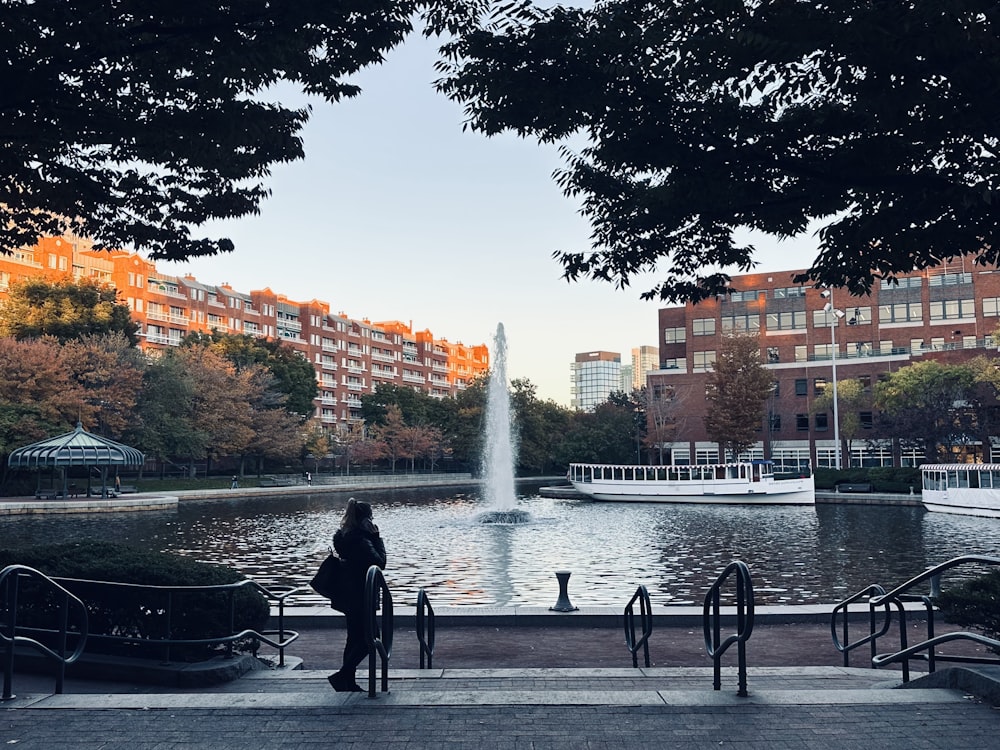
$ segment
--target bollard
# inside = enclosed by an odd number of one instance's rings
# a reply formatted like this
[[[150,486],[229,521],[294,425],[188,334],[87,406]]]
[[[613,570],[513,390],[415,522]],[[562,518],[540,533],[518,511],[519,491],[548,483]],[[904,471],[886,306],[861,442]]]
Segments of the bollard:
[[[570,571],[556,571],[555,574],[559,584],[559,593],[557,601],[550,609],[550,611],[567,612],[579,610],[570,601],[568,595],[568,583],[571,573]]]

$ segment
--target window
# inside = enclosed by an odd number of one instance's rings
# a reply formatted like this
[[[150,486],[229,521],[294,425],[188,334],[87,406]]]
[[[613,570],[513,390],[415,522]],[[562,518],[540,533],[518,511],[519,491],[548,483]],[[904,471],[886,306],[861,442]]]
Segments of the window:
[[[941,351],[945,349],[945,341],[944,337],[932,337],[930,340],[930,347],[932,351]]]
[[[884,290],[888,290],[910,288],[921,288],[923,279],[919,276],[908,277],[893,279],[883,279],[880,283],[880,289]]]
[[[767,347],[767,363],[771,364],[780,363],[780,355],[778,347]]]
[[[915,354],[919,353],[923,350],[924,346],[923,339],[911,339],[910,344],[910,352]]]
[[[713,350],[708,351],[694,352],[693,354],[692,361],[693,369],[702,369],[702,370],[710,368],[716,362],[716,352]]]
[[[774,381],[772,387],[771,395],[775,398],[780,398],[780,381]]]
[[[817,413],[815,416],[815,429],[818,431],[826,431],[828,428],[828,416],[825,412],[823,413]]]
[[[667,370],[668,369],[680,369],[684,360],[679,358],[666,358],[661,363],[661,369]]]
[[[852,309],[849,308],[845,310],[846,316],[845,320],[846,324],[850,326],[863,324],[872,322],[871,307],[855,307]]]
[[[961,272],[957,273],[946,273],[931,275],[928,279],[928,287],[947,286],[972,283],[972,274],[967,272]]]
[[[829,381],[824,377],[814,378],[813,384],[814,386],[814,395],[822,395],[826,390],[829,386]]]
[[[808,382],[806,378],[795,379],[795,396],[803,396],[807,395],[808,391]]]
[[[796,345],[794,351],[794,358],[796,362],[803,362],[808,361],[808,350],[807,346],[803,345]]]
[[[767,327],[769,331],[780,330],[800,330],[806,328],[806,311],[794,311],[792,312],[771,313],[767,314]]]
[[[773,289],[772,294],[775,299],[805,297],[805,287],[801,286],[797,286],[795,287],[791,287],[777,288]]]
[[[812,311],[813,317],[813,327],[820,328],[839,327],[840,323],[840,319],[831,311],[829,312],[824,309]]]
[[[745,314],[743,315],[734,315],[722,316],[720,320],[721,326],[721,330],[725,332],[740,331],[738,332],[758,331],[760,327],[760,316],[756,314]]]
[[[664,328],[664,343],[670,344],[671,343],[682,343],[686,341],[686,329],[683,327]]]
[[[883,324],[899,322],[905,322],[918,321],[922,320],[922,308],[920,302],[910,302],[879,306],[879,321]]]
[[[756,301],[760,295],[766,297],[766,291],[758,290],[748,290],[744,291],[734,290],[730,292],[729,299],[730,302],[747,302]]]
[[[873,412],[869,411],[865,411],[863,412],[859,412],[859,418],[860,426],[864,429],[872,429],[874,424]]]
[[[809,414],[796,414],[796,430],[800,432],[809,432]]]
[[[700,318],[692,320],[692,335],[697,336],[714,335],[716,331],[716,322],[714,318]]]
[[[884,355],[888,355],[893,353],[893,342],[890,340],[879,340],[879,354]]]
[[[866,392],[871,390],[871,375],[859,375],[856,379],[861,385]]]
[[[769,430],[772,432],[779,432],[781,429],[781,418],[780,414],[770,413],[768,417]]]
[[[828,360],[832,358],[832,354],[833,348],[831,344],[818,344],[813,347],[814,358],[817,360]]]
[[[983,306],[983,312],[984,316],[1000,316],[1000,298],[995,297],[991,298],[985,298],[982,300]]]
[[[944,320],[949,320],[963,318],[975,318],[975,303],[973,299],[962,299],[960,300],[932,301],[929,306],[929,313],[931,321]]]

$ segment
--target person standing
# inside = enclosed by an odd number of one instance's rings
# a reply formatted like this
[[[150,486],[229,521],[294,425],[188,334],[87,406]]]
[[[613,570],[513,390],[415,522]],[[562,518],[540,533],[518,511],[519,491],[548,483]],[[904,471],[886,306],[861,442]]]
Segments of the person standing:
[[[238,477],[237,475],[233,475],[231,481],[231,489],[237,489],[239,488]]]
[[[372,564],[384,569],[386,562],[386,554],[384,544],[377,527],[373,522],[371,506],[367,503],[349,498],[340,526],[333,538],[333,544],[344,568],[347,591],[345,615],[347,634],[342,667],[327,679],[336,692],[359,692],[363,689],[356,682],[356,669],[369,653],[365,632],[364,590],[368,570]]]

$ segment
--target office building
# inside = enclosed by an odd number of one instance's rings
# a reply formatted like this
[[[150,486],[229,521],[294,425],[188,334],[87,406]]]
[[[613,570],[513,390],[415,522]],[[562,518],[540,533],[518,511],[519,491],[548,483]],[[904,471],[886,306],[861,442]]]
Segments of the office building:
[[[659,430],[662,460],[668,463],[713,463],[720,460],[717,443],[710,442],[704,428],[706,373],[710,371],[723,336],[734,331],[759,335],[762,360],[774,374],[775,388],[768,402],[761,437],[748,456],[773,459],[782,468],[802,466],[836,467],[838,451],[833,413],[812,410],[812,401],[836,380],[857,379],[867,390],[887,373],[928,358],[954,363],[997,351],[992,335],[1000,322],[1000,270],[976,266],[968,258],[907,274],[894,283],[877,281],[869,296],[855,297],[843,290],[821,290],[791,281],[801,270],[733,276],[728,296],[659,311],[660,368],[648,376],[652,398],[650,431]],[[855,414],[867,436],[852,440],[839,456],[841,466],[912,466],[923,462],[923,448],[877,437],[872,411]],[[1000,461],[1000,440],[979,449],[983,460]]]
[[[648,372],[659,370],[659,347],[644,345],[631,350],[631,375],[632,379],[631,390],[638,390],[646,386],[646,377]]]
[[[621,389],[621,356],[617,353],[602,351],[575,354],[575,360],[571,365],[571,407],[580,411],[592,411],[600,404],[606,401],[610,394]]]

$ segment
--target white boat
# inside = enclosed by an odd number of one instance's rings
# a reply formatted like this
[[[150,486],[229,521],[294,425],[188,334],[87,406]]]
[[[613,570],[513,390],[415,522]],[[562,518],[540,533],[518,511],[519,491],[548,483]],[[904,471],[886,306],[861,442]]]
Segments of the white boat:
[[[972,516],[1000,518],[1000,464],[925,464],[920,467],[922,480],[921,497],[924,507],[929,511],[944,512]]]
[[[576,490],[596,500],[680,503],[739,504],[761,505],[774,504],[811,505],[815,503],[814,479],[809,471],[791,478],[775,478],[771,461],[751,461],[725,464],[650,466],[571,463],[567,478]]]

